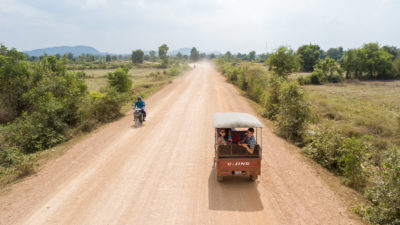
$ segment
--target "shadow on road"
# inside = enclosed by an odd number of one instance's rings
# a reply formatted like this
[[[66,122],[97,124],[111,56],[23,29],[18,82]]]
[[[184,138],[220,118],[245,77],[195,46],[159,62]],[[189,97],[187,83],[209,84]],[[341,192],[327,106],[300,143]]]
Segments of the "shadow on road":
[[[212,210],[242,211],[258,211],[263,210],[263,207],[257,187],[258,181],[254,182],[250,182],[247,177],[224,177],[224,181],[220,182],[216,181],[215,169],[212,169],[209,176],[208,185],[208,191],[209,209]]]

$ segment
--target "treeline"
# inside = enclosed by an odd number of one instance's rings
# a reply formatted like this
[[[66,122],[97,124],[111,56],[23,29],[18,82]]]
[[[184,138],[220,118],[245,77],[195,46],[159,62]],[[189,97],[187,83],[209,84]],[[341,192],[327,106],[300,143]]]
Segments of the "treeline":
[[[137,65],[141,64],[146,61],[151,62],[160,62],[160,65],[153,65],[156,66],[166,68],[166,65],[173,63],[177,61],[186,61],[190,60],[194,62],[203,59],[213,59],[217,56],[213,53],[209,54],[199,52],[196,47],[192,48],[189,55],[183,54],[179,52],[175,55],[172,56],[168,54],[169,47],[165,44],[159,46],[157,52],[153,50],[146,53],[141,49],[137,49],[132,51],[131,55],[126,54],[112,55],[110,54],[102,55],[84,54],[77,56],[71,53],[63,54],[65,55],[55,54],[54,57],[58,60],[67,59],[71,67],[68,69],[114,69],[118,68],[118,64],[109,64],[112,62],[123,62],[130,61],[134,64]],[[26,55],[28,61],[37,61],[49,56],[45,54],[46,55],[40,56],[32,56]]]
[[[361,48],[350,49],[344,52],[342,47],[334,48],[329,49],[326,53],[317,45],[312,44],[300,46],[296,52],[288,48],[283,46],[279,48],[273,53],[268,56],[267,65],[278,74],[289,74],[296,71],[311,72],[313,73],[304,77],[299,77],[299,84],[322,84],[332,82],[339,82],[345,79],[374,80],[400,79],[400,49],[393,46],[385,46],[381,47],[376,43],[364,44]]]
[[[300,87],[297,81],[290,81],[287,77],[299,65],[293,50],[283,47],[275,53],[279,59],[274,62],[275,57],[269,57],[268,61],[274,65],[272,74],[265,70],[261,65],[232,58],[226,55],[216,60],[218,68],[228,81],[239,87],[248,97],[261,105],[262,115],[274,122],[277,134],[289,140],[301,148],[306,155],[334,173],[342,177],[345,184],[364,194],[369,201],[369,204],[362,205],[355,210],[373,224],[399,224],[400,220],[400,147],[393,145],[385,149],[378,149],[369,143],[364,141],[356,136],[347,137],[337,130],[331,127],[321,127],[318,122],[318,118],[312,110],[304,92]],[[318,67],[314,67],[316,71],[320,70],[335,74],[336,70],[325,64],[336,63],[335,59],[327,58]],[[293,63],[298,64],[293,67]]]

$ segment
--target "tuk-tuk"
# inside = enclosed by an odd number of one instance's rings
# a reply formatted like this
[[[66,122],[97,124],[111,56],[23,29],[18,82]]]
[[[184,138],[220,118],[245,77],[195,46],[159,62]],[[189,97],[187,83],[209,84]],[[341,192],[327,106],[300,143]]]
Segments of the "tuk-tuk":
[[[214,147],[215,151],[214,164],[216,171],[217,180],[222,181],[224,176],[248,176],[251,181],[255,181],[261,173],[262,145],[262,129],[264,126],[258,119],[251,115],[244,113],[230,112],[232,113],[216,113],[213,117],[213,125],[215,129],[215,142]],[[256,130],[253,135],[257,143],[254,148],[252,154],[247,151],[245,147],[241,146],[240,143],[246,136],[247,128],[252,128]],[[224,129],[231,133],[231,139],[224,144],[217,145],[218,131]]]

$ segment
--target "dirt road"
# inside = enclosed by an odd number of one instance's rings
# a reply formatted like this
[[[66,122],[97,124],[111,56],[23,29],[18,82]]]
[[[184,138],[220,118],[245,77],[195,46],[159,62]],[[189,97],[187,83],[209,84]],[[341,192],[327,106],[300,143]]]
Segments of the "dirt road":
[[[287,144],[275,136],[267,127],[263,132],[263,141],[264,151],[261,177],[257,182],[251,183],[247,179],[238,177],[227,179],[222,183],[217,182],[212,168],[213,156],[213,138],[212,115],[217,112],[239,111],[256,115],[245,99],[241,97],[232,85],[225,83],[223,78],[207,63],[197,65],[196,69],[177,79],[170,85],[146,100],[149,121],[142,128],[134,129],[131,113],[118,121],[107,125],[77,143],[63,155],[47,164],[36,174],[12,186],[10,190],[0,196],[0,224],[7,224],[140,224],[284,224],[359,224],[348,211],[346,202],[341,199],[321,177],[318,172]]]

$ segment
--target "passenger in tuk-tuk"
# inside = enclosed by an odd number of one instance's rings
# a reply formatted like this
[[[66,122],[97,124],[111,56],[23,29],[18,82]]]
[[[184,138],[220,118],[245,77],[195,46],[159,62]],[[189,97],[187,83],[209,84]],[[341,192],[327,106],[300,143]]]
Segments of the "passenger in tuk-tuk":
[[[247,132],[246,137],[241,141],[239,145],[243,146],[250,154],[252,154],[254,153],[254,149],[257,143],[255,137],[253,136],[254,132],[254,130],[253,128],[249,128]]]
[[[231,128],[227,128],[226,131],[226,135],[228,142],[232,144],[232,140],[233,142],[232,137],[232,129]]]
[[[228,142],[226,135],[226,133],[225,129],[219,129],[218,132],[217,144],[218,146],[220,145],[224,145],[226,146]]]

